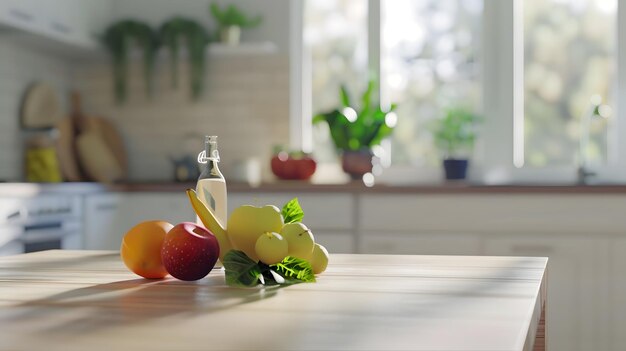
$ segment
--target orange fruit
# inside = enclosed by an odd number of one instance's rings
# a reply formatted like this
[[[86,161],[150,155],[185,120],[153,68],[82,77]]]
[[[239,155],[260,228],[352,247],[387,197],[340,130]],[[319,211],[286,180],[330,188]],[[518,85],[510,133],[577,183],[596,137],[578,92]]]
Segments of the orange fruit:
[[[157,220],[140,222],[128,231],[123,238],[120,251],[121,257],[128,269],[137,274],[145,278],[152,279],[157,279],[164,278],[168,274],[162,262],[161,255],[161,250],[166,233],[174,226],[168,222]]]

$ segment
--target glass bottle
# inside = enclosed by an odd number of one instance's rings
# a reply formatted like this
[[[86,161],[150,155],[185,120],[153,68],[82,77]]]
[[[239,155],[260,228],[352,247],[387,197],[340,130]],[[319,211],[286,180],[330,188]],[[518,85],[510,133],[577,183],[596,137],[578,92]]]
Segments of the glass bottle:
[[[205,136],[205,150],[198,155],[198,162],[206,165],[203,169],[198,179],[196,190],[199,198],[215,216],[225,228],[227,221],[227,192],[225,179],[218,167],[220,159],[217,144],[217,136]]]

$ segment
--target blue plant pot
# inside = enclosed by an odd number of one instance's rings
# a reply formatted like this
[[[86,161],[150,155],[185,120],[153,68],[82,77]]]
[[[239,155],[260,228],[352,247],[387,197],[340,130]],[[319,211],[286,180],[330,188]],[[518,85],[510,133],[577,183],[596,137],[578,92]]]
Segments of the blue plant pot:
[[[445,174],[447,180],[462,180],[466,179],[468,165],[469,161],[466,159],[445,159],[443,163]]]

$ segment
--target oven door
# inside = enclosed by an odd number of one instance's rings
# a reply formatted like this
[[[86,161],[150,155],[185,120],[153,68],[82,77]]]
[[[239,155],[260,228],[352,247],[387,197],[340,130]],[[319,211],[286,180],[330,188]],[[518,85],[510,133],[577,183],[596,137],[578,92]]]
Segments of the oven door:
[[[80,249],[80,223],[69,221],[48,221],[44,222],[21,225],[13,225],[0,227],[0,255],[7,255],[32,252],[54,249]]]

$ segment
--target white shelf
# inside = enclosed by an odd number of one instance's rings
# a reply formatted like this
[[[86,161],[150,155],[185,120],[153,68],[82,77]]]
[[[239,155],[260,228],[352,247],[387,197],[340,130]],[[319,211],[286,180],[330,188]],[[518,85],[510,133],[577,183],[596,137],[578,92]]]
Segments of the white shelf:
[[[273,54],[277,52],[277,47],[275,43],[267,41],[263,42],[245,42],[240,44],[236,46],[232,46],[224,44],[218,43],[213,43],[209,44],[208,50],[211,55],[217,56],[240,55],[264,55]]]
[[[27,7],[22,9],[20,0],[0,0],[0,36],[18,43],[47,53],[78,60],[93,60],[106,55],[106,50],[95,37],[89,34],[89,29],[71,22],[64,22],[50,18],[43,7],[35,9]],[[261,42],[246,42],[233,46],[220,43],[209,43],[206,57],[235,56],[244,55],[244,56],[267,55],[275,54],[278,50],[275,43],[268,41]],[[167,48],[162,47],[158,54],[158,59],[167,58]],[[132,49],[130,56],[134,59],[142,56],[138,49]],[[183,57],[187,56],[184,46],[181,51]]]
[[[268,41],[262,42],[248,42],[242,43],[236,46],[231,46],[219,43],[210,43],[207,48],[206,59],[225,57],[246,56],[256,56],[271,55],[278,52],[276,44]],[[97,49],[89,51],[82,59],[95,61],[108,60],[108,53],[104,47],[100,46]],[[143,53],[140,49],[135,47],[130,50],[129,57],[131,61],[143,60]],[[161,47],[157,54],[156,60],[161,62],[169,60],[169,50],[165,47]],[[180,48],[179,59],[186,60],[188,56],[187,50],[184,46]]]

